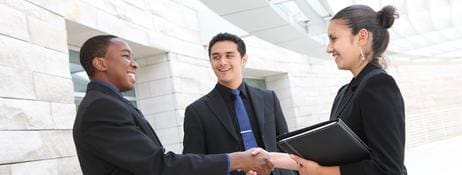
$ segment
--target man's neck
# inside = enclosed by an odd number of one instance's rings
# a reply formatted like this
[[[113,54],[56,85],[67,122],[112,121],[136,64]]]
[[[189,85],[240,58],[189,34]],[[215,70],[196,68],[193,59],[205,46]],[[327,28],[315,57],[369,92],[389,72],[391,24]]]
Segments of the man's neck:
[[[219,84],[226,87],[230,89],[238,89],[239,87],[243,82],[241,79],[240,81],[238,81],[230,83],[226,83],[218,82]]]

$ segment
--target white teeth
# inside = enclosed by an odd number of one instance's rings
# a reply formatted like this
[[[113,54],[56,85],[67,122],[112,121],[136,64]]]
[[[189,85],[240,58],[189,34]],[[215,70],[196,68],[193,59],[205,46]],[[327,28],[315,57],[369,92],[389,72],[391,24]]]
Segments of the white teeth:
[[[135,73],[128,73],[128,76],[133,79],[136,79],[136,77]]]
[[[223,72],[225,72],[231,69],[218,69],[218,71]]]

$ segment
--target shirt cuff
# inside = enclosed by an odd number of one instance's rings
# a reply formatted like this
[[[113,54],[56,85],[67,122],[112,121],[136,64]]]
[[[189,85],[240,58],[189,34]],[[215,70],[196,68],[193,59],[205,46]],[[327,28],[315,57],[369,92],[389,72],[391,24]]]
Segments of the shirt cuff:
[[[230,158],[228,154],[226,154],[227,162],[227,175],[230,175]]]

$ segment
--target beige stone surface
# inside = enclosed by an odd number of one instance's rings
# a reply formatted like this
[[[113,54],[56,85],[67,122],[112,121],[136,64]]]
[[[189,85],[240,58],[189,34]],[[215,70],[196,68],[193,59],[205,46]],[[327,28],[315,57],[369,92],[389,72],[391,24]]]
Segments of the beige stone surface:
[[[40,73],[34,73],[34,87],[38,100],[70,104],[74,103],[73,94],[73,87],[71,78],[66,78],[58,77]]]
[[[0,97],[18,98],[29,99],[35,99],[36,97],[34,91],[34,87],[32,73],[31,71],[18,69],[16,68],[12,68],[0,65]]]
[[[17,10],[2,4],[0,4],[0,16],[2,16],[2,18],[0,18],[0,26],[9,26],[7,27],[1,27],[0,30],[0,34],[2,34],[17,38],[23,40],[29,40],[28,28],[27,23],[27,19],[25,14]]]
[[[0,121],[1,119],[0,128],[2,130],[21,130],[44,129],[53,129],[54,123],[50,109],[50,105],[48,102],[32,101],[28,100],[6,99],[0,99]]]
[[[165,78],[163,79],[155,80],[150,82],[150,91],[151,97],[153,97],[165,95],[172,94],[173,90],[172,84],[172,80],[169,78]]]
[[[66,53],[46,48],[30,43],[19,40],[12,38],[0,36],[0,57],[3,59],[0,59],[0,65],[4,65],[9,67],[16,68],[22,70],[39,72],[63,77],[70,77],[68,62],[69,56],[66,51]]]
[[[3,175],[11,175],[10,166],[0,166],[0,174]]]
[[[36,4],[41,7],[45,8],[50,11],[54,12],[60,15],[61,16],[70,16],[75,10],[79,9],[79,4],[78,0],[64,0],[66,1],[58,0],[29,0],[30,3]]]
[[[169,64],[168,62],[164,62],[158,64],[141,67],[137,70],[137,82],[141,83],[144,82],[155,80],[168,78],[170,75]]]
[[[76,108],[75,104],[52,103],[51,103],[51,115],[53,119],[54,127],[56,129],[72,129],[76,114]]]
[[[27,162],[14,164],[10,165],[4,165],[0,166],[0,174],[5,175],[77,175],[82,174],[76,156],[61,158]]]
[[[179,137],[179,132],[177,127],[173,127],[169,128],[157,129],[156,131],[162,143],[168,146],[169,145],[179,144],[182,139],[182,138]]]
[[[175,109],[175,105],[174,99],[175,101],[173,94],[171,95],[166,95],[154,97],[146,99],[141,99],[138,104],[139,104],[139,107],[145,115],[149,114],[153,114],[157,113],[170,111]]]
[[[168,111],[166,112],[156,113],[152,115],[148,116],[148,119],[149,117],[152,124],[152,126],[156,129],[163,129],[167,128],[176,127],[180,125],[182,125],[182,123],[180,124],[178,123],[175,115],[175,111]]]
[[[29,16],[27,18],[29,26],[30,40],[33,43],[43,47],[55,50],[62,52],[67,53],[68,50],[67,45],[67,37],[65,27],[65,23],[64,18],[56,15],[51,14],[47,11],[41,11],[38,18],[37,17]],[[48,18],[44,18],[45,15]]]
[[[75,150],[74,145],[72,139],[72,134],[70,130],[64,131],[0,131],[0,139],[2,142],[0,145],[0,149],[5,151],[0,151],[0,164],[4,164],[12,162],[17,162],[38,160],[56,158],[62,157],[71,156],[75,155]]]
[[[148,41],[148,31],[139,26],[129,22],[125,20],[121,20],[118,16],[114,16],[110,14],[104,12],[98,11],[96,18],[97,18],[97,28],[108,33],[119,36],[124,38],[128,38],[126,39],[132,41],[142,44],[147,45]]]

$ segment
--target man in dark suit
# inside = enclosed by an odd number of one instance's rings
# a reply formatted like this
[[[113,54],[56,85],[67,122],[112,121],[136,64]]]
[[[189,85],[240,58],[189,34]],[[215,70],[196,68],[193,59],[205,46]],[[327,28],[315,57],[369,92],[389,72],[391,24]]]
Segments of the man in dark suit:
[[[272,166],[264,150],[258,149],[245,152],[239,152],[227,154],[201,155],[190,154],[186,155],[180,155],[165,151],[155,132],[139,110],[128,102],[120,93],[132,89],[135,83],[135,72],[138,66],[132,56],[132,51],[125,41],[115,36],[107,35],[92,37],[83,44],[80,54],[80,61],[91,80],[87,88],[87,92],[79,107],[74,125],[73,135],[77,153],[83,173],[89,175],[130,175],[134,174],[141,175],[225,175],[234,170],[242,170],[247,171],[255,169],[266,175],[271,172]]]
[[[234,35],[227,33],[220,33],[213,38],[209,44],[209,55],[212,68],[217,77],[218,82],[213,90],[206,95],[189,105],[186,109],[184,123],[184,138],[183,142],[184,148],[183,153],[214,154],[238,151],[243,151],[252,147],[260,147],[272,152],[278,151],[276,143],[276,136],[287,132],[288,128],[277,97],[273,91],[261,89],[250,86],[243,81],[242,71],[247,62],[247,56],[245,52],[245,44],[242,39]],[[290,171],[274,170],[273,175],[293,174]],[[232,172],[232,174],[244,174],[241,172]]]

